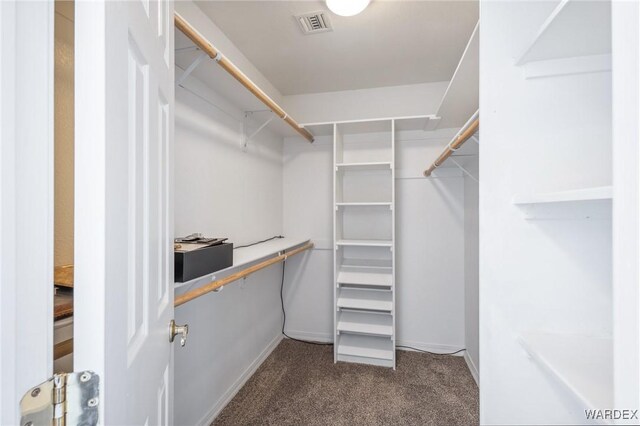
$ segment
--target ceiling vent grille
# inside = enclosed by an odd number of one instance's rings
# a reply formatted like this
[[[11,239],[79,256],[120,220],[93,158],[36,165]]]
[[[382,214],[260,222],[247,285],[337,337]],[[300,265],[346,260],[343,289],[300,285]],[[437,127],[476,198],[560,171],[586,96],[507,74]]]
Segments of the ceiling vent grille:
[[[332,27],[328,17],[325,12],[319,11],[321,12],[313,12],[295,16],[304,34],[314,34],[324,32],[332,31]]]

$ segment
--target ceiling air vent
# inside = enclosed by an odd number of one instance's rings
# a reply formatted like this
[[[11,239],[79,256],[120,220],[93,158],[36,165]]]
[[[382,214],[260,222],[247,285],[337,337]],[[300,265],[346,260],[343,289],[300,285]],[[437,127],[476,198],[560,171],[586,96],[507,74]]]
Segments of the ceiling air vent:
[[[321,12],[313,12],[295,16],[296,20],[297,19],[304,34],[312,34],[324,32],[332,31],[331,24],[327,15],[325,12],[319,11]]]

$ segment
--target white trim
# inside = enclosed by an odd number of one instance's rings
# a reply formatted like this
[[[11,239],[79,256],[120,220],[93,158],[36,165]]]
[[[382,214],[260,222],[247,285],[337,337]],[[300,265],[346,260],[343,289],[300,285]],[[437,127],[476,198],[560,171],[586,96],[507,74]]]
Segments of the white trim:
[[[19,401],[25,391],[45,380],[53,373],[53,154],[54,133],[53,129],[54,39],[54,2],[42,2],[2,1],[0,5],[0,25],[4,34],[0,38],[0,326],[3,330],[0,348],[0,424],[19,424]]]
[[[476,383],[479,388],[480,386],[480,381],[479,372],[475,363],[467,351],[465,351],[464,354],[464,360],[465,360],[469,370]]]
[[[640,6],[637,2],[614,2],[612,4],[612,37],[613,55],[612,89],[613,117],[612,121],[613,135],[613,205],[612,209],[613,239],[613,321],[614,407],[634,409],[640,408],[640,249],[640,124],[638,120],[640,109]]]
[[[209,426],[241,389],[284,338],[281,334],[278,334],[246,369],[239,377],[216,402],[210,410],[197,423],[198,425]]]

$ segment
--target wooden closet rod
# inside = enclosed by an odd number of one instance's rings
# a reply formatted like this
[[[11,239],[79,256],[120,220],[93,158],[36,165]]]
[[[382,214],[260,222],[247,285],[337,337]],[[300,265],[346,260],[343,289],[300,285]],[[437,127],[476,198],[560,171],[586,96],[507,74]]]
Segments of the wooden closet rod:
[[[424,177],[429,177],[435,169],[441,165],[472,136],[475,134],[479,127],[479,123],[478,112],[476,112],[469,121],[472,123],[467,122],[466,127],[462,132],[457,134],[452,141],[448,144],[440,155],[424,172]]]
[[[194,299],[204,295],[232,282],[245,277],[251,274],[274,264],[285,260],[290,257],[314,247],[313,242],[309,242],[304,245],[262,262],[237,272],[219,280],[213,281],[199,288],[187,292],[175,298],[174,305],[176,307],[186,303]]]
[[[261,101],[271,110],[301,135],[310,142],[314,142],[314,136],[309,131],[302,127],[246,76],[231,62],[227,59],[193,27],[181,16],[176,12],[174,16],[176,27],[198,46],[204,52],[212,59],[213,59],[224,69]]]

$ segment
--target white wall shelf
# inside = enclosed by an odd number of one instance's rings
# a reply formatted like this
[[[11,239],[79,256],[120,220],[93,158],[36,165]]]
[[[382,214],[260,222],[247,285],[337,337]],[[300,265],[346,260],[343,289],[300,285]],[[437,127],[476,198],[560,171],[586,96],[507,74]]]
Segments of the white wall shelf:
[[[366,336],[346,335],[342,335],[337,346],[337,351],[338,355],[350,356],[379,359],[389,361],[393,361],[395,356],[395,351],[393,343],[390,339],[380,338],[373,338]]]
[[[391,207],[393,203],[389,202],[336,202],[336,206],[339,207]]]
[[[583,56],[536,61],[527,63],[523,65],[524,75],[524,79],[532,79],[548,77],[611,71],[612,59],[611,54],[597,55]]]
[[[378,287],[386,287],[390,288],[394,279],[390,270],[381,270],[380,268],[352,267],[347,267],[343,266],[339,270],[337,278],[337,284],[360,285]]]
[[[612,186],[607,186],[596,187],[554,192],[533,194],[514,197],[513,203],[522,209],[527,219],[610,219],[612,203]]]
[[[337,303],[338,308],[343,309],[350,309],[385,312],[392,312],[392,302],[388,300],[365,299],[358,296],[339,296]],[[371,293],[375,295],[380,293]]]
[[[391,337],[393,333],[392,317],[390,315],[382,314],[371,314],[355,312],[343,312],[340,314],[337,328],[339,333],[346,333],[372,335],[378,336]]]
[[[539,332],[527,332],[520,337],[520,343],[535,362],[569,391],[586,409],[597,409],[614,406],[613,393],[613,343],[611,337],[598,337],[569,334],[554,334]]]
[[[469,41],[439,106],[436,115],[441,118],[435,127],[440,128],[460,128],[474,112],[478,110],[479,102],[479,22],[471,35]],[[425,127],[424,130],[433,130],[433,128]]]
[[[392,259],[365,259],[347,258],[343,258],[341,263],[341,267],[346,268],[368,269],[373,270],[384,271],[390,273],[392,272]]]
[[[611,54],[611,2],[604,1],[562,0],[544,22],[531,42],[517,61],[515,65],[523,65],[531,62],[574,57]]]
[[[340,171],[349,170],[392,170],[392,162],[353,162],[351,163],[336,163],[336,170]]]
[[[343,239],[341,240],[337,240],[336,243],[337,246],[349,246],[370,247],[393,247],[393,240],[349,240]]]
[[[175,282],[174,287],[175,289],[187,286],[195,286],[212,281],[217,277],[228,274],[248,265],[252,263],[264,260],[269,257],[276,256],[280,252],[296,248],[310,241],[309,239],[289,238],[281,238],[254,245],[249,247],[234,249],[233,258],[233,265],[227,268],[184,282]]]

